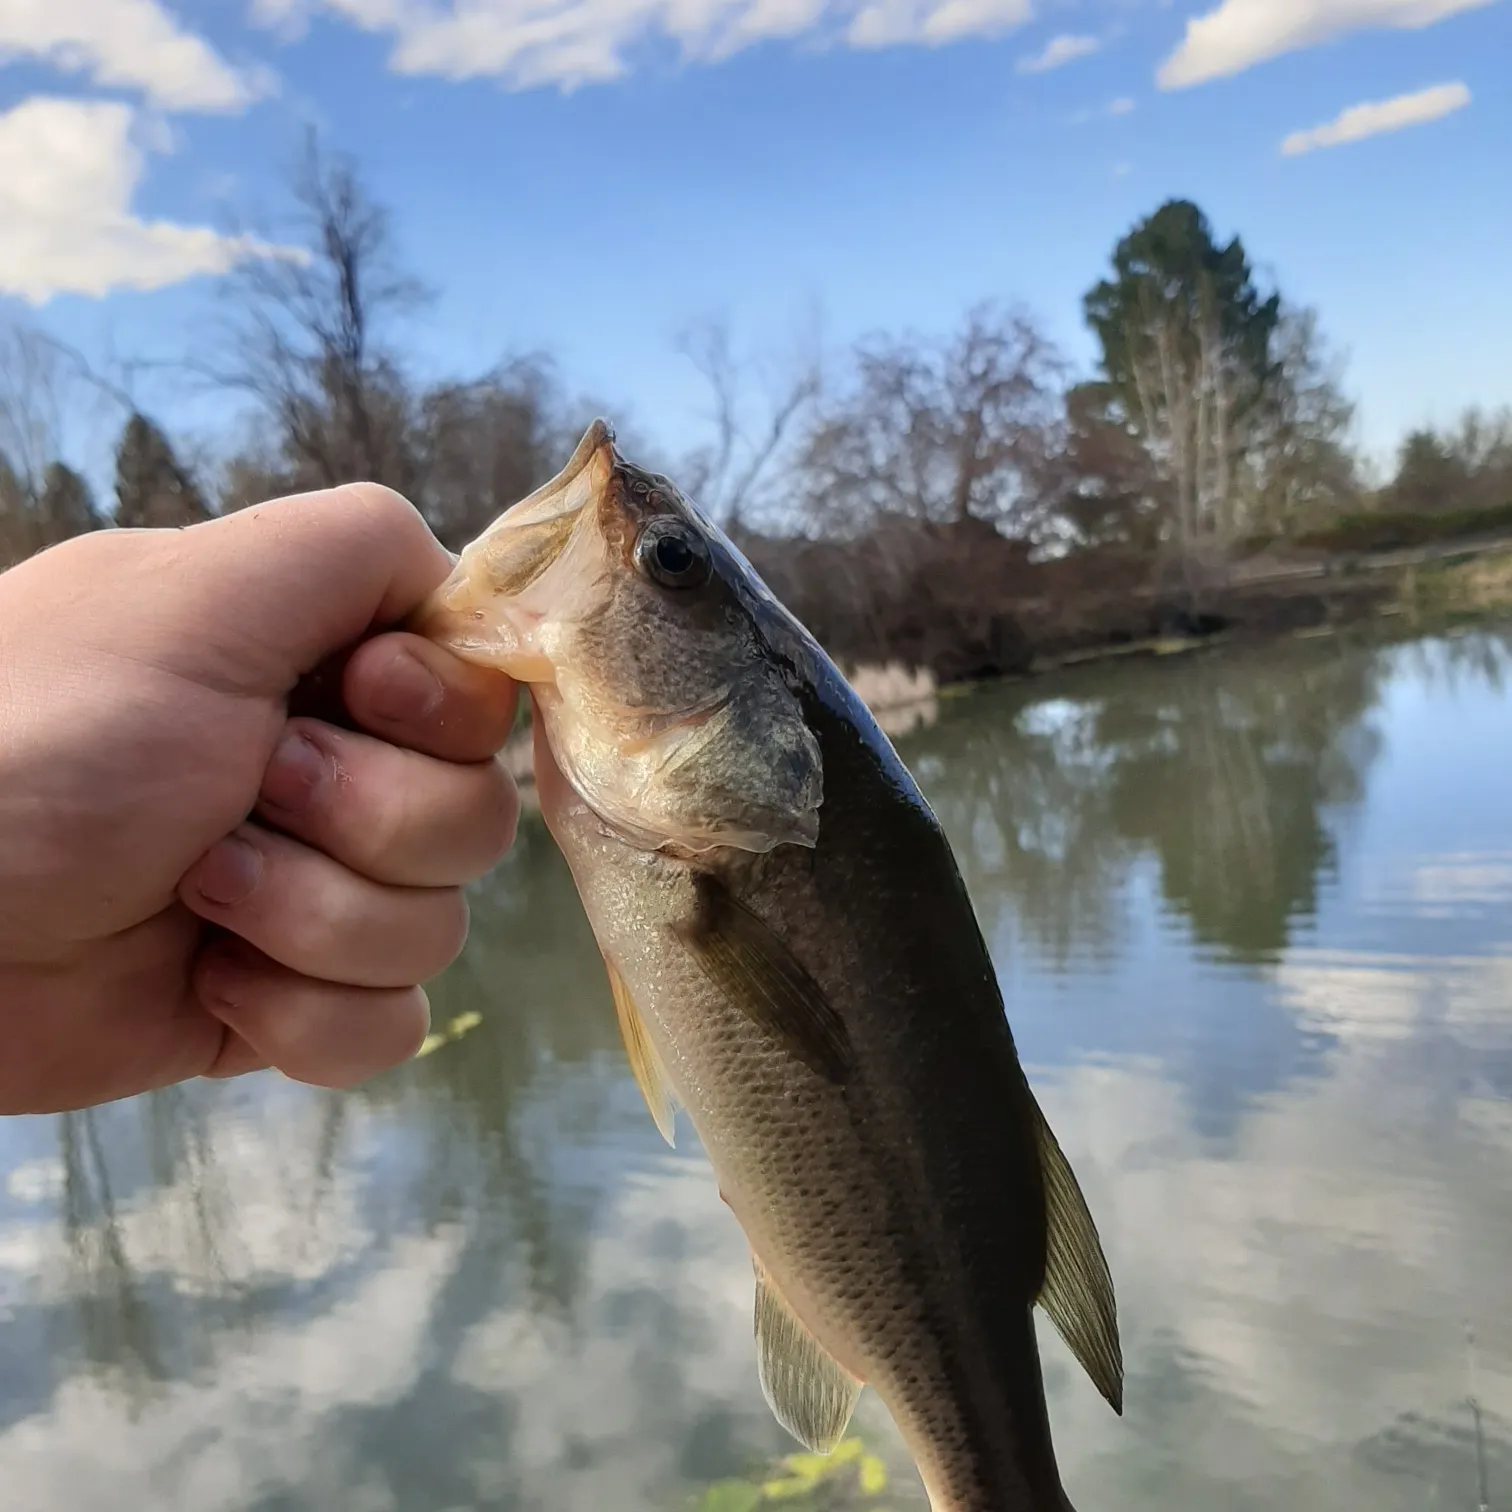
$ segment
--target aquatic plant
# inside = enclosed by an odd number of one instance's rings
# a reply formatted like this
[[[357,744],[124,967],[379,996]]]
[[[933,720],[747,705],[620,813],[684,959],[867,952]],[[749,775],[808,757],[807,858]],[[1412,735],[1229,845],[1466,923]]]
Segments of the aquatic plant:
[[[859,1436],[843,1440],[829,1456],[800,1452],[782,1457],[762,1475],[749,1479],[724,1479],[706,1488],[694,1506],[694,1512],[755,1512],[759,1509],[780,1507],[785,1512],[837,1512],[843,1508],[865,1508],[869,1512],[889,1512],[881,1500],[889,1485],[888,1471],[880,1457],[868,1451]]]

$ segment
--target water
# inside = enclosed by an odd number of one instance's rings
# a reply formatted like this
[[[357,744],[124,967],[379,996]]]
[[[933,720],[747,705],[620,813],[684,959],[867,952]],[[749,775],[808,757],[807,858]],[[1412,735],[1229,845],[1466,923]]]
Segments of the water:
[[[1127,1368],[1127,1415],[1117,1420],[1042,1327],[1052,1417],[1065,1478],[1080,1512],[1512,1508],[1512,637],[1478,633],[1385,646],[1316,641],[1083,673],[944,701],[937,723],[899,742],[953,838],[1002,977],[1025,1062],[1097,1216],[1118,1285]],[[768,1415],[754,1376],[748,1259],[685,1123],[676,1153],[662,1146],[627,1074],[601,969],[566,872],[541,830],[527,824],[515,855],[477,897],[473,943],[435,996],[438,1022],[475,1009],[482,1024],[448,1047],[350,1096],[325,1095],[262,1078],[183,1089],[84,1115],[0,1125],[0,1498],[4,1512],[494,1512],[674,1512],[710,1480],[743,1472],[792,1446]],[[868,1395],[857,1427],[893,1466],[892,1512],[924,1505],[883,1413]]]

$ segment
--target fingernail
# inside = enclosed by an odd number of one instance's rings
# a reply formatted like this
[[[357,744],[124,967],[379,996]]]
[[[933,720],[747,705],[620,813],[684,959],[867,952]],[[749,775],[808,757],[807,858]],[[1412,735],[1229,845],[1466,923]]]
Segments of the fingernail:
[[[255,888],[260,878],[263,857],[255,847],[240,835],[231,835],[216,844],[206,855],[200,865],[196,881],[197,890],[206,901],[219,906],[230,906],[243,902]]]
[[[428,667],[409,651],[399,651],[394,655],[389,668],[371,695],[371,708],[380,718],[397,723],[420,721],[435,711],[443,698],[443,688],[438,678]]]
[[[290,814],[302,812],[310,808],[330,769],[324,753],[302,734],[291,731],[282,737],[266,769],[261,790],[261,800],[268,806]]]

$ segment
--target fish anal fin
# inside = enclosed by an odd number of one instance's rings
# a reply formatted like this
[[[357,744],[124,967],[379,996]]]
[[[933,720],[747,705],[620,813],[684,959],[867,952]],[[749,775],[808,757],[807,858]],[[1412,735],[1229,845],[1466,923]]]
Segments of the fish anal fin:
[[[732,895],[719,880],[706,874],[699,878],[699,908],[695,917],[672,928],[711,980],[766,1033],[779,1042],[817,1074],[838,1085],[847,1079],[854,1054],[843,1020],[818,984],[788,947],[763,920]]]
[[[760,1261],[753,1256],[756,1284],[754,1317],[759,1376],[763,1393],[778,1422],[812,1453],[829,1454],[841,1442],[864,1386],[835,1360],[803,1325],[774,1284]]]
[[[1095,1225],[1075,1175],[1038,1103],[1030,1092],[1046,1198],[1047,1257],[1045,1281],[1037,1300],[1105,1400],[1121,1416],[1123,1407],[1123,1365],[1112,1279]]]
[[[612,962],[606,959],[605,963],[622,1037],[632,1072],[658,1130],[668,1145],[675,1147],[675,1100],[669,1089],[643,1019],[622,976]]]

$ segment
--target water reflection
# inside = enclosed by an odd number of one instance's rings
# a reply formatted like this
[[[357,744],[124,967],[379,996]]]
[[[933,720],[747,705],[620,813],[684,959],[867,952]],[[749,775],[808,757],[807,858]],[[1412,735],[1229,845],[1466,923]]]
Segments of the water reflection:
[[[1376,703],[1383,660],[1300,643],[1245,654],[1203,655],[1179,670],[1119,664],[1086,671],[1067,684],[1068,696],[1045,701],[1033,684],[985,696],[906,748],[959,849],[978,909],[994,928],[1007,921],[1045,960],[1062,967],[1073,956],[1115,954],[1126,937],[1128,921],[1123,887],[1141,857],[1154,860],[1165,905],[1186,920],[1197,942],[1234,961],[1273,961],[1288,944],[1294,926],[1315,912],[1318,888],[1333,868],[1336,845],[1324,817],[1330,808],[1357,803],[1380,737],[1368,716]]]
[[[1058,1444],[1078,1508],[1466,1509],[1512,1496],[1512,1316],[1504,1303],[1512,1227],[1512,818],[1505,768],[1512,639],[1481,634],[1388,647],[1310,643],[1141,668],[1122,666],[944,703],[939,722],[901,742],[957,845],[1035,1082],[1088,1191],[1118,1279],[1129,1376],[1127,1417],[1112,1419],[1048,1329],[1043,1338]],[[697,1486],[787,1447],[755,1384],[745,1247],[695,1148],[664,1149],[625,1070],[601,968],[564,865],[533,825],[475,901],[475,938],[436,995],[438,1021],[474,1009],[483,1022],[463,1039],[352,1096],[325,1096],[263,1078],[177,1090],[80,1115],[0,1126],[0,1503],[10,1512],[572,1509],[671,1512]],[[860,1425],[899,1463],[886,1421],[867,1398]],[[897,1506],[924,1505],[905,1468]]]

